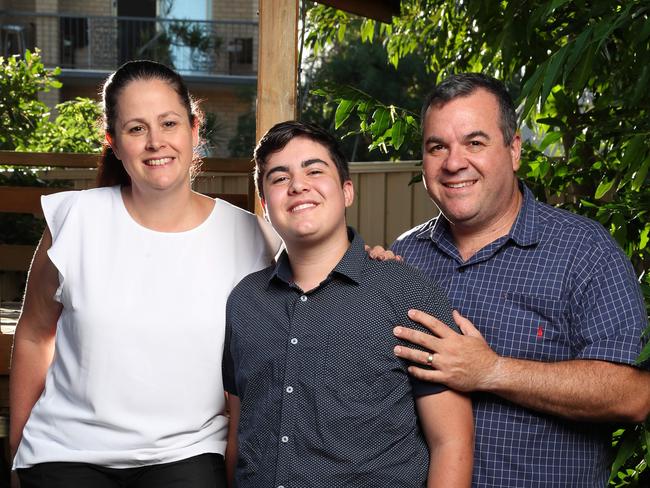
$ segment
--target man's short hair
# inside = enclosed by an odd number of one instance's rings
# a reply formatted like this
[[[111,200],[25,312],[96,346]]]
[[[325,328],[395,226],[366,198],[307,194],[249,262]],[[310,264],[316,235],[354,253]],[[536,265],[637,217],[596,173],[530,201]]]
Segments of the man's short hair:
[[[460,97],[466,97],[472,94],[478,89],[484,89],[496,97],[500,111],[500,126],[504,141],[508,147],[512,142],[517,130],[517,116],[512,99],[502,82],[490,76],[479,73],[461,73],[450,76],[434,87],[425,100],[421,113],[422,126],[424,127],[424,118],[429,107],[446,103]]]
[[[338,142],[331,134],[317,125],[298,121],[286,121],[277,124],[267,131],[258,143],[254,151],[255,170],[254,174],[256,187],[260,198],[264,198],[263,187],[263,179],[265,175],[268,158],[273,154],[281,150],[292,140],[297,137],[304,137],[320,144],[326,148],[337,169],[341,184],[350,179],[348,162],[340,149]]]

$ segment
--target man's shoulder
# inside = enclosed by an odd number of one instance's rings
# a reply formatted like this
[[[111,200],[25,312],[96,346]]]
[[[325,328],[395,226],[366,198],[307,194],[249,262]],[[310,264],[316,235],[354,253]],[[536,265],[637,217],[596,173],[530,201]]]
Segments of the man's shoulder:
[[[538,201],[536,203],[538,211],[539,221],[543,234],[556,240],[600,247],[617,247],[616,243],[607,230],[599,223],[587,217]]]

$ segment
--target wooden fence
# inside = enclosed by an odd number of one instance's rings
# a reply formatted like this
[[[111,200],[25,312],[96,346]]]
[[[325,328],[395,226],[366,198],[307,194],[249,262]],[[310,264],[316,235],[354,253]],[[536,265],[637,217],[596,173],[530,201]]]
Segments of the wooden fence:
[[[348,223],[357,229],[368,244],[388,246],[403,232],[435,215],[436,211],[421,183],[409,185],[410,180],[420,172],[420,167],[414,162],[375,162],[371,163],[351,163],[350,170],[355,190],[355,202],[347,213]],[[5,164],[36,168],[41,179],[50,181],[65,180],[71,185],[68,189],[86,189],[94,186],[98,156],[85,154],[21,153],[0,151],[0,165]],[[249,210],[254,208],[254,189],[251,176],[253,167],[251,162],[244,159],[230,159],[206,158],[201,171],[194,182],[194,188],[203,193],[220,197]],[[25,272],[28,268],[35,246],[0,244],[0,301],[16,299],[20,294]],[[41,216],[40,195],[62,190],[62,188],[36,187],[0,187],[0,212],[25,213]]]
[[[348,223],[357,229],[369,244],[389,245],[403,232],[435,215],[436,211],[421,182],[409,186],[412,178],[420,173],[420,167],[414,162],[373,162],[371,163],[350,163],[350,171],[355,190],[355,202],[347,212]],[[217,195],[221,194],[230,195],[245,194],[252,183],[247,173],[234,174],[229,172],[209,171],[204,170],[194,181],[195,190],[208,194]],[[55,169],[41,173],[43,180],[71,180],[75,189],[91,188],[94,184],[95,170],[87,169]]]

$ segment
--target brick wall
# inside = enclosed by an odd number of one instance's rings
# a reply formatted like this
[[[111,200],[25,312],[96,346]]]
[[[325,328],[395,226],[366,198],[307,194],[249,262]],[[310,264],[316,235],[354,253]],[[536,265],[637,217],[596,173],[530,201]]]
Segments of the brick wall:
[[[201,101],[201,107],[204,112],[210,112],[216,115],[219,126],[218,134],[220,137],[217,147],[213,148],[213,156],[218,157],[227,157],[230,155],[228,151],[228,142],[235,135],[239,116],[240,116],[250,111],[254,103],[251,99],[242,95],[241,88],[237,87],[221,85],[215,85],[215,88],[211,90],[198,90],[190,88],[194,96]]]
[[[212,20],[257,20],[258,0],[212,0]]]
[[[59,0],[59,12],[73,13],[86,14],[84,15],[94,16],[113,15],[113,0]]]
[[[39,13],[53,13],[58,12],[58,8],[59,2],[58,0],[35,0],[35,11]]]
[[[23,11],[29,11],[33,12],[36,8],[36,0],[8,0],[5,2],[6,8],[14,10]]]

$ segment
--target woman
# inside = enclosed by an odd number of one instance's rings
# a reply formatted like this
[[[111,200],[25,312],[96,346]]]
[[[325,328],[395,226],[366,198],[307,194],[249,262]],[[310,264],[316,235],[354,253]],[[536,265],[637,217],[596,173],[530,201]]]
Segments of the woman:
[[[245,275],[267,265],[272,255],[256,217],[222,201],[211,199],[190,190],[201,116],[180,76],[165,66],[149,61],[125,63],[105,83],[103,93],[106,145],[99,173],[99,188],[80,192],[64,192],[42,198],[47,226],[32,263],[22,313],[16,330],[11,377],[11,446],[22,487],[223,487],[223,458],[227,428],[221,374],[225,302],[232,287]]]

